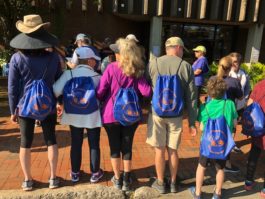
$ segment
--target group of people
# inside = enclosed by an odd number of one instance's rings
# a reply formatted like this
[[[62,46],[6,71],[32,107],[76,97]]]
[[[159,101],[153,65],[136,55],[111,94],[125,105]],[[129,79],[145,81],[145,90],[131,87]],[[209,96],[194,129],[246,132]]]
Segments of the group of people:
[[[183,110],[187,108],[190,136],[196,136],[197,132],[195,122],[200,121],[200,127],[204,135],[209,119],[224,116],[230,131],[234,133],[238,116],[237,111],[245,107],[248,96],[241,85],[247,81],[239,69],[241,58],[238,53],[233,53],[220,59],[216,76],[211,77],[207,83],[208,102],[203,104],[197,110],[197,104],[201,104],[199,97],[204,81],[204,74],[210,70],[205,56],[206,52],[205,47],[200,45],[193,49],[197,60],[192,66],[182,59],[185,47],[181,37],[171,37],[166,40],[165,45],[166,54],[150,61],[147,68],[144,59],[144,51],[133,34],[125,38],[121,38],[109,46],[115,55],[115,61],[110,60],[101,75],[98,71],[101,58],[89,43],[88,39],[85,34],[77,34],[76,41],[78,46],[75,50],[72,59],[66,63],[72,69],[62,72],[59,55],[56,51],[47,51],[47,48],[53,48],[58,45],[58,40],[45,29],[50,23],[43,23],[40,15],[25,15],[23,21],[16,22],[16,27],[21,33],[11,40],[10,45],[18,51],[10,59],[10,68],[8,82],[8,90],[11,115],[11,121],[19,123],[21,135],[20,154],[20,162],[25,177],[21,188],[26,191],[33,189],[33,180],[31,174],[31,161],[30,150],[33,138],[35,119],[41,120],[41,125],[48,150],[48,158],[51,172],[49,182],[49,188],[55,188],[59,186],[59,181],[56,175],[58,152],[55,129],[57,115],[62,116],[61,123],[69,125],[71,137],[71,182],[78,182],[80,178],[80,171],[82,159],[82,152],[83,134],[86,129],[89,145],[91,177],[91,183],[98,182],[105,173],[100,167],[100,130],[103,125],[107,133],[110,149],[111,163],[114,173],[111,180],[116,188],[126,191],[130,190],[132,182],[131,174],[133,137],[141,120],[141,111],[139,107],[139,100],[143,97],[152,97],[147,126],[147,143],[155,149],[155,165],[157,177],[152,186],[161,193],[166,193],[168,185],[171,193],[177,192],[176,181],[179,160],[178,153],[178,148],[181,142]],[[216,179],[216,187],[213,194],[214,199],[221,198],[222,185],[224,181],[224,171],[236,171],[235,167],[231,162],[229,156],[222,160],[208,158],[200,153],[199,163],[196,174],[196,186],[189,188],[193,198],[200,198],[204,172],[210,160],[214,161],[217,170]],[[250,190],[254,183],[254,175],[259,155],[264,148],[264,136],[253,140],[250,157],[247,166],[247,178],[245,184],[245,189]],[[49,90],[55,95],[57,104],[50,101],[44,106],[39,99],[45,99],[31,94],[30,100],[24,100],[35,87],[35,82],[40,80],[45,84],[42,88]],[[252,101],[261,100],[261,106],[265,111],[265,100],[261,99],[265,82],[261,81],[254,89],[247,103],[251,105]],[[73,94],[81,84],[86,86],[85,94],[80,97]],[[167,152],[170,177],[168,183],[164,178]],[[49,104],[53,104],[44,117],[40,113],[43,109],[47,108]],[[28,115],[23,111],[25,106],[29,108]],[[36,99],[36,103],[31,108],[29,104]],[[264,198],[265,189],[260,192]],[[83,93],[81,86],[78,93]],[[123,172],[120,170],[123,163]]]

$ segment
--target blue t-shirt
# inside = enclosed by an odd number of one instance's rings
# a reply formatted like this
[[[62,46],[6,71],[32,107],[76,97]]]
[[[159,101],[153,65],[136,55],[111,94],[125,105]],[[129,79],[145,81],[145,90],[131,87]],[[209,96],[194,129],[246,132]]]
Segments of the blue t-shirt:
[[[200,69],[203,71],[198,75],[194,75],[195,79],[195,85],[198,86],[202,86],[204,82],[204,73],[208,72],[209,68],[207,59],[203,56],[199,58],[193,63],[192,67],[193,71],[198,70],[196,69]]]

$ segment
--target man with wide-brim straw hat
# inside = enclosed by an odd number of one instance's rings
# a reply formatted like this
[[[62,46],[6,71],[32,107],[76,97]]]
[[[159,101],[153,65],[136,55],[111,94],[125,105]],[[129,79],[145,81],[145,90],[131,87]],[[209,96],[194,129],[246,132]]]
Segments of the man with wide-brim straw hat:
[[[30,150],[33,140],[35,120],[29,117],[22,117],[21,109],[25,103],[23,103],[23,98],[30,91],[34,81],[42,79],[46,84],[48,89],[52,90],[52,85],[60,76],[62,72],[61,70],[60,61],[57,53],[48,51],[45,49],[57,45],[58,41],[56,37],[46,31],[44,28],[48,23],[42,23],[41,17],[37,15],[28,15],[24,17],[23,25],[18,20],[17,25],[18,30],[23,31],[12,39],[10,43],[11,47],[18,49],[18,51],[12,55],[9,65],[8,90],[10,111],[11,113],[11,122],[16,123],[19,119],[21,137],[20,150],[20,162],[24,176],[24,180],[22,184],[22,189],[26,191],[32,190],[33,186],[33,180],[31,174],[31,157]],[[50,169],[49,188],[57,188],[59,185],[59,181],[56,177],[56,171],[58,159],[58,149],[55,135],[56,113],[56,106],[55,102],[51,109],[41,123],[45,141],[48,149],[48,157]]]

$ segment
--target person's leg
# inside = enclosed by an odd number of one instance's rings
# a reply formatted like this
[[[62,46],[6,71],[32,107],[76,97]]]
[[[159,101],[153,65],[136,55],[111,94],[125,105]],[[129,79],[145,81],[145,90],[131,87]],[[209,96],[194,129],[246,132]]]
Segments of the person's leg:
[[[56,114],[52,114],[52,115],[47,116],[47,118],[41,122],[41,124],[43,131],[44,139],[48,148],[48,157],[50,168],[50,173],[51,171],[50,178],[51,179],[55,179],[56,177],[56,173],[58,158],[58,150],[55,133],[55,129],[57,116]]]
[[[178,169],[179,160],[178,153],[176,149],[172,149],[169,147],[166,149],[168,150],[169,166],[171,177],[171,182],[174,183],[176,182],[176,178]]]
[[[249,155],[248,161],[247,163],[247,167],[246,180],[250,182],[254,182],[254,176],[256,169],[256,168],[260,154],[261,154],[261,149],[254,144],[252,143],[251,149]]]
[[[168,128],[167,137],[167,145],[169,161],[169,165],[171,176],[171,184],[174,185],[176,184],[176,178],[177,174],[178,166],[179,161],[178,154],[177,150],[179,146],[181,141],[182,123],[182,117],[177,117],[179,118],[168,118],[166,119],[167,123],[167,130]]]
[[[122,189],[123,191],[127,191],[130,190],[130,186],[132,182],[131,177],[131,176],[132,150],[133,140],[135,132],[138,126],[138,123],[132,125],[124,127],[123,125],[122,129],[122,133],[121,135],[122,139],[121,144],[121,148],[123,163],[124,170],[123,177],[123,185]]]
[[[105,128],[107,133],[110,147],[111,158],[111,162],[114,173],[114,176],[116,180],[119,180],[120,178],[120,161],[121,143],[121,125],[119,124],[108,124],[104,125]]]
[[[218,194],[216,195],[221,196],[222,186],[224,181],[225,175],[224,168],[226,164],[226,161],[224,160],[215,160],[215,166],[217,171],[216,178],[216,183],[215,194]]]
[[[199,160],[199,162],[196,172],[196,188],[195,190],[196,196],[200,196],[201,195],[201,191],[204,179],[204,175],[205,173],[207,162],[207,158],[203,156],[201,156]]]
[[[157,176],[158,181],[162,183],[164,182],[164,178],[165,164],[165,153],[166,147],[155,147],[155,164]]]
[[[223,169],[219,169],[217,170],[216,179],[216,185],[215,192],[217,195],[221,195],[222,187],[224,180],[225,174]]]
[[[90,168],[92,173],[96,173],[97,172],[100,170],[100,149],[99,145],[100,137],[100,128],[95,128],[91,129],[87,129],[87,133],[89,146],[90,152],[89,150],[90,156]]]
[[[31,171],[31,154],[30,150],[32,143],[34,135],[34,130],[35,120],[28,118],[19,117],[19,121],[21,137],[20,150],[19,156],[21,165],[25,180],[26,181],[32,180]]]
[[[152,187],[159,191],[161,194],[165,193],[164,173],[165,169],[165,151],[167,143],[167,126],[165,122],[165,118],[163,118],[159,117],[154,114],[150,113],[148,119],[148,130],[146,143],[147,143],[154,147],[155,151],[155,164],[157,177],[156,181],[152,184]]]
[[[72,126],[70,126],[71,136],[71,151],[70,149],[71,165],[72,169],[70,170],[75,174],[80,172],[81,165],[82,159],[82,150],[83,138],[84,128],[79,128]]]
[[[131,167],[132,151],[133,140],[135,132],[138,126],[138,123],[137,123],[130,126],[122,127],[121,142],[121,148],[123,163],[124,168],[124,172],[129,172],[131,171]]]

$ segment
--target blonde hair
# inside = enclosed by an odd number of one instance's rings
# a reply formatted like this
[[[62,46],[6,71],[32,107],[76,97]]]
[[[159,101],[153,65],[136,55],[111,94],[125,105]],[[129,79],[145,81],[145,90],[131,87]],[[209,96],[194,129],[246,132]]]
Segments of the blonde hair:
[[[138,78],[142,76],[143,75],[145,66],[142,58],[143,58],[142,50],[141,49],[137,44],[135,41],[121,38],[117,40],[116,43],[118,45],[120,57],[119,60],[119,66],[122,70],[125,75],[128,76],[132,76]]]
[[[232,65],[232,60],[230,56],[226,56],[222,58],[221,58],[218,65],[217,77],[221,79],[225,76],[228,75],[231,69]]]

